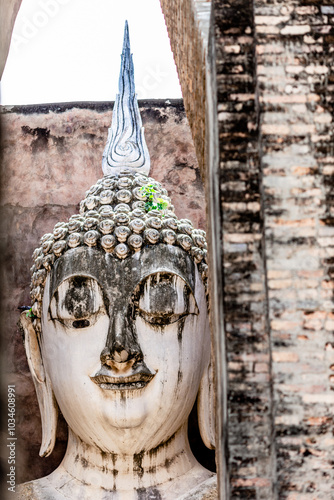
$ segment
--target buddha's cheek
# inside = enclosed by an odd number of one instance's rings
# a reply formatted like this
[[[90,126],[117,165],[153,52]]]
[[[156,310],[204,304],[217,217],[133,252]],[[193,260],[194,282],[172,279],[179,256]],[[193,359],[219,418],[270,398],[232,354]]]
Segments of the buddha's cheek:
[[[99,388],[91,381],[90,376],[95,374],[101,365],[100,354],[105,345],[109,323],[108,318],[102,316],[93,327],[78,331],[69,333],[63,325],[56,321],[47,320],[43,321],[43,335],[42,350],[44,366],[51,380],[53,390],[59,406],[67,422],[71,426],[73,419],[80,424],[88,419],[88,415],[93,411],[90,405],[96,408]]]
[[[202,350],[206,348],[207,339],[203,335],[205,330],[200,328],[201,316],[189,315],[187,317],[163,328],[153,327],[139,318],[136,325],[138,338],[144,357],[145,362],[149,368],[158,372],[143,394],[150,412],[148,424],[156,429],[157,437],[163,439],[163,433],[167,431],[170,436],[184,423],[188,416],[194,403],[206,360]]]

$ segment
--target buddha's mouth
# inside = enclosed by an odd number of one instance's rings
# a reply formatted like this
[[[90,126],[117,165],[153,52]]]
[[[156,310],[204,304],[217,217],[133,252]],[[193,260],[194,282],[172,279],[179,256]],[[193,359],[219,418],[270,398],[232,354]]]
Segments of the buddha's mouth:
[[[116,377],[108,375],[102,374],[98,374],[91,378],[91,380],[103,389],[108,390],[118,390],[122,391],[127,390],[137,390],[146,387],[156,374],[139,372],[129,376]]]

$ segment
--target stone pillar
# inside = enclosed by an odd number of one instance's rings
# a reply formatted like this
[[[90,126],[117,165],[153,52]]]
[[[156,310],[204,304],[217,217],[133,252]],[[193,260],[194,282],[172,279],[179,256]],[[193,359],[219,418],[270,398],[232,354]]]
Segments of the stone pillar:
[[[251,0],[226,1],[216,0],[213,4],[213,17],[215,52],[218,132],[219,136],[219,192],[222,234],[222,255],[224,328],[225,334],[227,370],[228,431],[227,436],[230,498],[252,498],[270,500],[274,494],[274,470],[271,369],[271,350],[267,295],[262,186],[258,122],[259,118],[256,97],[256,67],[253,4]]]

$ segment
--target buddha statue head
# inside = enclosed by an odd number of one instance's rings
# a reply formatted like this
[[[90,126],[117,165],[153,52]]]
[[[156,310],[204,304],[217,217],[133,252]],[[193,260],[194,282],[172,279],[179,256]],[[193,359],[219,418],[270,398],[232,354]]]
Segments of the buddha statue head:
[[[80,206],[80,213],[55,226],[54,231],[43,236],[33,255],[31,298],[33,302],[32,314],[22,313],[21,320],[25,333],[25,348],[40,407],[42,424],[41,456],[48,456],[54,447],[59,407],[69,427],[69,445],[61,466],[48,477],[23,485],[22,498],[29,498],[28,490],[36,498],[52,498],[50,491],[62,492],[65,498],[180,498],[189,490],[210,480],[212,474],[197,463],[190,450],[187,438],[187,419],[198,395],[199,426],[204,443],[212,449],[214,444],[213,391],[210,340],[206,295],[207,266],[205,232],[194,229],[189,219],[177,219],[166,190],[149,175],[149,159],[135,93],[128,30],[126,24],[122,58],[119,93],[115,102],[112,124],[103,158],[104,177],[88,190]]]

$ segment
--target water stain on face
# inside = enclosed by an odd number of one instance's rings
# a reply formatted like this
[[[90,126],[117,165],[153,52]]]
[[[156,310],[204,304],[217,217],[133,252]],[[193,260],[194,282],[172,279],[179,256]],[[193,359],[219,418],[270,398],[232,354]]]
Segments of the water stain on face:
[[[78,276],[69,279],[69,287],[66,293],[64,301],[64,305],[70,314],[74,316],[76,319],[81,318],[93,313],[94,305],[94,301],[93,292],[92,288],[88,282],[92,281],[84,277]]]
[[[140,314],[146,321],[154,326],[161,327],[180,321],[188,315],[198,313],[197,306],[193,295],[189,287],[185,281],[177,275],[173,273],[155,273],[146,278],[138,287],[134,295],[134,301]]]
[[[177,293],[175,285],[175,276],[168,274],[162,274],[158,273],[151,276],[145,281],[144,295],[148,294],[149,303],[149,307],[152,313],[158,312],[162,315],[168,315],[173,313],[176,309],[177,297]]]

